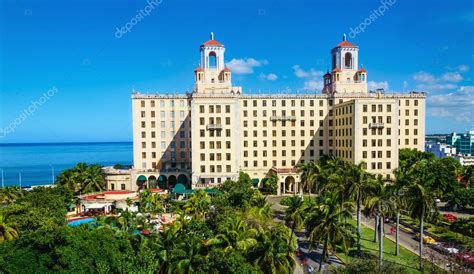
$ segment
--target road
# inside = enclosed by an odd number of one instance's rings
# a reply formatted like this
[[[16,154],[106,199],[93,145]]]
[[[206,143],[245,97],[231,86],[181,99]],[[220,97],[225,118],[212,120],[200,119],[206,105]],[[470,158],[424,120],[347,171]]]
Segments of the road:
[[[322,252],[322,246],[317,246],[319,247],[313,246],[310,250],[308,240],[304,233],[305,232],[297,232],[296,235],[300,253],[299,257],[295,256],[295,260],[299,265],[295,269],[294,273],[311,273],[311,268],[315,274],[318,270]],[[269,196],[267,198],[268,202],[272,204],[272,208],[275,213],[275,220],[283,223],[284,213],[284,207],[279,203],[283,197]],[[343,265],[342,261],[338,258],[332,254],[330,254],[329,263],[323,264],[322,271],[324,273],[330,273],[329,270],[332,267],[339,267]]]
[[[399,241],[400,245],[408,249],[419,256],[419,241],[413,238],[415,234],[415,232],[409,230],[409,228],[399,229]],[[432,262],[446,270],[451,270],[446,266],[451,261],[447,255],[442,254],[431,248],[427,245],[424,245],[424,258],[431,262]],[[396,235],[389,233],[394,223],[384,223],[385,238],[386,237],[394,241],[396,240]],[[361,223],[373,229],[374,227],[374,220],[366,218],[365,216],[361,215]]]
[[[308,268],[310,265],[316,272],[319,268],[319,262],[321,257],[322,251],[320,247],[316,248],[313,247],[314,250],[309,251],[308,242],[304,234],[300,232],[301,233],[297,233],[298,247],[299,245],[302,254],[301,258],[306,258],[307,262],[306,266],[302,264],[301,259],[295,256],[296,261],[299,262],[302,267],[298,267],[295,269],[295,273],[309,273]],[[424,258],[433,263],[448,271],[450,271],[449,265],[452,264],[452,259],[447,255],[442,254],[426,245],[424,245]],[[400,245],[408,249],[418,255],[419,242],[414,237],[415,233],[408,228],[399,229],[399,241]],[[275,219],[278,221],[283,221],[284,215],[284,206],[280,205],[280,201],[284,197],[268,196],[268,201],[270,202],[275,213]],[[323,264],[323,272],[328,272],[328,269],[332,266],[339,266],[343,265],[339,259],[333,255],[331,255],[329,264]],[[386,233],[385,237],[395,241],[395,234],[390,234],[391,227],[395,224],[387,223],[383,225]],[[361,215],[361,223],[373,229],[375,220],[366,218],[365,216]]]

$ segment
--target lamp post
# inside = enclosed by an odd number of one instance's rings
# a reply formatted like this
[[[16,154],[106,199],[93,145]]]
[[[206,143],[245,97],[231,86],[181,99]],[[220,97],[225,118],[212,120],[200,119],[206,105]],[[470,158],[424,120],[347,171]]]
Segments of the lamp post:
[[[54,174],[55,176],[54,171],[54,166],[50,165],[51,167],[51,176],[52,176],[51,180],[51,184],[54,185],[55,181],[54,178],[55,178]]]
[[[2,188],[4,188],[4,173],[3,169],[0,169],[1,171],[1,178]]]
[[[20,189],[22,187],[21,176],[21,172],[19,172],[19,181]]]

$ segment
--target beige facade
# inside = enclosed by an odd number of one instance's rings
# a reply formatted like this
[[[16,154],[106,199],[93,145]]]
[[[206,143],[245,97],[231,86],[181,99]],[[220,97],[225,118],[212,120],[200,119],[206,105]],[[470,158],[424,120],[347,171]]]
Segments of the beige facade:
[[[334,155],[354,163],[365,162],[368,171],[388,176],[398,165],[398,149],[406,147],[424,150],[425,102],[425,93],[393,94],[367,90],[367,70],[358,67],[358,47],[345,39],[332,50],[333,71],[324,75],[324,87],[321,94],[303,95],[299,94],[251,95],[243,94],[242,89],[231,84],[231,70],[224,66],[224,46],[212,38],[201,46],[201,65],[195,71],[195,87],[192,94],[180,95],[165,95],[136,93],[132,94],[134,143],[134,169],[131,176],[132,183],[170,187],[177,183],[184,183],[195,188],[215,186],[229,179],[235,179],[240,171],[245,171],[256,181],[260,182],[274,172],[278,175],[281,185],[279,192],[299,192],[299,175],[295,167],[301,163],[319,159],[323,155]]]

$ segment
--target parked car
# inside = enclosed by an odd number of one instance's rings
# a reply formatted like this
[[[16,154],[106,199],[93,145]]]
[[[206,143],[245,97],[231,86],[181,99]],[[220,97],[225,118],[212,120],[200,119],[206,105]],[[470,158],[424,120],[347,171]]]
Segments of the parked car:
[[[464,253],[460,253],[456,254],[456,259],[458,262],[460,264],[464,266],[471,267],[469,268],[474,268],[474,256],[466,252],[462,252]]]
[[[430,246],[434,249],[443,254],[458,254],[460,250],[446,243],[437,243]]]
[[[425,235],[423,237],[423,242],[427,244],[434,244],[436,243],[436,239],[435,241],[432,237]],[[420,238],[420,234],[418,232],[416,235],[416,239],[419,239]]]

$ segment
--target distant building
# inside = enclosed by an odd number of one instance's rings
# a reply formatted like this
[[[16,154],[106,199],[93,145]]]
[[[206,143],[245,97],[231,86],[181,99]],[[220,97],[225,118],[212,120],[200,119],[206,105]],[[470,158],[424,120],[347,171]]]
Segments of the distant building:
[[[459,161],[461,165],[466,166],[474,165],[474,156],[462,155],[455,155],[454,158]]]
[[[466,133],[462,134],[458,134],[454,131],[451,135],[447,136],[446,140],[447,144],[448,144],[456,148],[458,154],[474,155],[474,130],[471,130]]]
[[[449,145],[438,142],[427,141],[425,144],[425,151],[428,152],[434,153],[436,158],[442,158],[451,157],[456,154],[456,148]]]

